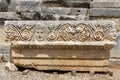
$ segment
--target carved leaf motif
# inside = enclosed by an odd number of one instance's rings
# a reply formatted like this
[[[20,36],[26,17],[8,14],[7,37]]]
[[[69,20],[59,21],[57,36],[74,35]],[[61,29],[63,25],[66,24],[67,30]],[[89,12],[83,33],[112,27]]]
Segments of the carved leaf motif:
[[[6,38],[11,41],[30,41],[32,40],[41,42],[42,41],[78,41],[80,42],[91,41],[89,42],[93,41],[97,41],[110,40],[112,41],[116,39],[117,33],[116,35],[116,30],[114,26],[110,24],[104,25],[96,23],[97,24],[87,23],[72,24],[70,23],[63,23],[65,24],[61,24],[53,25],[55,24],[45,25],[47,26],[43,25],[39,24],[40,25],[26,25],[28,24],[18,25],[11,24],[5,25],[8,27],[5,30],[6,34]]]
[[[21,27],[16,25],[10,24],[11,25],[7,25],[9,26],[6,31],[7,35],[7,36],[10,40],[11,41],[16,41],[20,40],[25,41],[30,41],[32,36],[32,32],[31,32],[33,28],[31,27],[32,28],[28,28],[28,26]]]

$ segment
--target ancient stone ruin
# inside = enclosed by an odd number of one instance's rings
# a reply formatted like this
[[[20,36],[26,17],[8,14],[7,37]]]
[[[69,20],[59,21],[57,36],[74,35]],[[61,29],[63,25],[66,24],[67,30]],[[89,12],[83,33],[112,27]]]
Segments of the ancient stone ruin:
[[[109,65],[110,49],[113,48],[116,43],[116,42],[112,41],[116,39],[116,34],[115,23],[111,21],[83,21],[77,20],[79,21],[6,21],[5,24],[5,31],[7,36],[6,37],[11,43],[11,62],[17,65],[18,66],[20,66],[28,68],[35,68],[39,70],[57,70],[86,71],[94,72],[95,71],[107,71],[107,69]]]
[[[115,41],[117,37],[117,34],[118,26],[116,30],[116,26],[120,25],[118,24],[117,24],[115,19],[111,19],[112,17],[116,18],[120,16],[119,12],[120,2],[119,0],[114,1],[114,0],[79,0],[0,0],[0,12],[0,20],[5,21],[4,25],[5,39],[6,42],[11,43],[10,50],[10,62],[15,64],[16,66],[20,66],[26,68],[34,68],[40,70],[52,70],[75,71],[89,71],[93,73],[97,71],[102,72],[100,71],[106,72],[108,71],[110,55],[110,50],[118,44]],[[108,3],[108,5],[105,4]],[[2,4],[4,3],[5,5]]]

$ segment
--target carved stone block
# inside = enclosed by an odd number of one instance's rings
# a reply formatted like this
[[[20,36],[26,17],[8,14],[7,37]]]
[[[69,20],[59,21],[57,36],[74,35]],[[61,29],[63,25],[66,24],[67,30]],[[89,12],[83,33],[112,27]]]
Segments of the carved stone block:
[[[21,66],[27,68],[34,68],[40,70],[60,70],[89,71],[93,72],[94,71],[107,71],[107,69],[109,65],[109,60],[110,54],[109,50],[115,46],[116,44],[115,40],[117,35],[116,34],[115,23],[112,21],[6,21],[5,23],[5,27],[6,39],[12,43],[11,50],[11,54],[10,58],[11,62],[18,66]]]

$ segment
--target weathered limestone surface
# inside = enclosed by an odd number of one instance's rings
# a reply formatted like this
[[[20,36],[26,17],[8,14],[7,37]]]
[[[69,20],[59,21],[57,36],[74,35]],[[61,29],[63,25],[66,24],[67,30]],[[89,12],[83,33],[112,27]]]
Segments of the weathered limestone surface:
[[[19,69],[12,63],[8,62],[5,66],[5,69],[9,71],[17,71]]]
[[[92,8],[120,8],[120,0],[93,0],[90,5],[91,5]]]
[[[9,20],[19,20],[19,16],[15,13],[17,12],[0,12],[0,21]]]
[[[70,33],[64,32],[64,29],[63,31],[65,34],[63,35],[67,35],[68,34],[68,36],[64,37],[66,42],[66,40],[68,41],[72,41],[72,39],[76,41],[96,41],[107,40],[111,40],[111,41],[115,39],[117,35],[116,36],[116,31],[114,22],[110,21],[6,21],[5,24],[5,30],[7,34],[7,38],[5,39],[9,39],[11,41],[15,40],[19,41],[24,40],[28,41],[35,40],[33,41],[38,41],[40,40],[34,39],[35,38],[31,35],[38,35],[38,36],[38,38],[41,38],[41,41],[49,41],[50,38],[50,41],[59,41],[59,39],[58,38],[61,37],[60,39],[61,40],[64,41],[64,39],[61,39],[63,37],[59,36],[63,34],[62,33],[61,30],[65,28],[69,30],[68,32]],[[86,26],[91,26],[88,28],[87,28],[89,31],[87,35],[84,33],[82,34],[78,31],[81,31],[81,28],[84,32],[84,27],[88,27]],[[10,35],[13,33],[13,29],[12,29],[13,27],[15,31],[13,36]],[[34,32],[36,34],[33,34],[34,28],[36,31],[37,29],[36,33]],[[38,33],[40,29],[41,32],[45,32],[37,34],[37,31]],[[17,31],[15,30],[19,30],[19,34]],[[47,36],[45,37],[44,35],[48,35],[48,38]],[[42,36],[40,37],[39,36],[39,34],[40,34]],[[96,35],[100,34],[99,37]],[[55,38],[52,40],[52,39],[53,36]],[[93,29],[95,31],[92,31],[92,27]],[[85,34],[86,36],[82,35]],[[68,37],[71,36],[71,38]],[[57,40],[56,37],[58,37]],[[88,29],[90,28],[90,30]],[[51,31],[52,29],[52,33]],[[25,30],[25,34],[24,32]],[[26,34],[27,32],[27,36]],[[43,40],[42,38],[44,38]],[[41,26],[43,27],[40,27]],[[106,30],[103,30],[104,29]],[[78,34],[80,35],[77,35]],[[88,38],[89,37],[91,38]],[[79,39],[80,38],[82,39]]]
[[[8,4],[6,0],[0,0],[0,12],[3,11],[7,11],[8,7]]]
[[[19,12],[24,11],[36,11],[40,10],[41,6],[41,1],[39,0],[11,0],[10,6],[9,7],[9,11],[15,11]]]
[[[117,44],[111,51],[111,57],[114,58],[119,59],[120,57],[120,34],[119,32],[117,39],[116,40]]]
[[[78,6],[81,7],[79,6],[84,7],[89,7],[89,5],[88,4],[92,1],[90,0],[63,0],[63,1],[66,5],[72,7],[73,6],[77,7],[75,6]],[[87,3],[86,5],[84,4]]]
[[[84,9],[78,8],[59,8],[55,7],[49,8],[45,7],[41,9],[41,12],[37,12],[41,15],[41,19],[46,20],[85,20],[87,16],[88,9],[82,8]]]
[[[58,14],[71,15],[86,15],[87,14],[87,10],[89,9],[81,8],[62,8],[54,7],[50,8],[46,7],[42,7],[44,8],[41,8],[41,12],[43,13],[50,14]]]
[[[10,52],[10,44],[8,43],[0,43],[0,54],[9,54]]]
[[[117,17],[120,17],[120,9],[114,8],[91,8],[90,11],[90,16],[99,17],[115,17],[113,18]]]
[[[5,21],[5,26],[6,40],[12,42],[11,53],[11,62],[17,65],[17,66],[21,66],[27,68],[35,68],[39,70],[66,70],[85,71],[92,71],[90,72],[99,71],[107,71],[107,69],[109,65],[109,59],[110,55],[109,50],[115,46],[116,44],[115,40],[117,35],[116,34],[115,23],[112,21]]]
[[[9,43],[0,43],[0,61],[2,61],[6,62],[10,60],[9,56],[10,52],[10,48],[11,44]]]

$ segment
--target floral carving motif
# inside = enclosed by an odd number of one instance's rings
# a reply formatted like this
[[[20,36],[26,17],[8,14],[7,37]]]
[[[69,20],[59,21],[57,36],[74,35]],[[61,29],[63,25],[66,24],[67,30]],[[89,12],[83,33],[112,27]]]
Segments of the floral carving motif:
[[[111,40],[111,41],[115,39],[116,39],[116,30],[114,26],[110,24],[106,25],[98,24],[93,25],[92,23],[84,23],[74,24],[66,23],[64,24],[59,24],[56,26],[53,24],[52,26],[46,25],[47,26],[43,25],[45,26],[40,25],[40,24],[36,26],[37,25],[27,25],[25,24],[20,26],[18,25],[10,24],[6,25],[7,29],[6,27],[5,31],[7,35],[6,38],[10,40],[11,41],[30,41],[32,40],[41,42],[39,41],[78,41],[82,42],[89,41],[96,41]]]
[[[29,25],[20,26],[11,24],[6,25],[8,26],[6,30],[5,29],[6,35],[7,33],[6,39],[9,39],[11,41],[21,41],[19,40],[26,41],[30,41],[32,37],[32,33],[33,27],[32,27]]]

